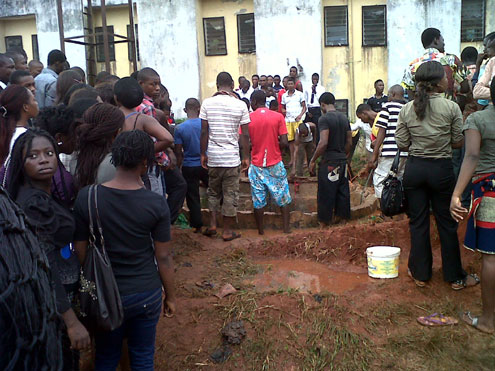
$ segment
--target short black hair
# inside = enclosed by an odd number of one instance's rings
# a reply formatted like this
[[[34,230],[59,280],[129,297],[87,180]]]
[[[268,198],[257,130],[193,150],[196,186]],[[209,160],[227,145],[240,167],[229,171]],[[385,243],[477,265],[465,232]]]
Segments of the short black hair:
[[[269,109],[273,110],[277,110],[279,106],[277,99],[274,99],[270,101],[269,105]]]
[[[186,110],[191,109],[199,108],[200,106],[200,102],[195,98],[188,98],[185,103],[185,108]]]
[[[274,78],[278,77],[280,79],[281,78],[280,75],[277,74],[273,76]]]
[[[327,104],[334,105],[335,103],[335,97],[332,93],[328,92],[325,92],[320,96],[319,101],[320,104]]]
[[[116,106],[116,103],[114,97],[114,91],[113,84],[110,82],[105,82],[97,85],[95,88],[98,94],[104,103],[108,103],[113,105]]]
[[[0,66],[4,66],[12,62],[13,65],[14,61],[10,57],[5,54],[0,54]]]
[[[19,84],[21,79],[24,77],[31,76],[30,72],[26,70],[15,70],[10,76],[9,84]]]
[[[86,110],[98,103],[99,103],[96,99],[92,98],[88,98],[82,97],[84,98],[79,98],[73,101],[69,107],[73,108],[74,115],[76,119],[81,119],[83,116]]]
[[[238,79],[239,84],[241,81],[241,79],[246,79],[246,77],[244,76],[240,76]]]
[[[461,53],[461,61],[464,63],[469,63],[473,64],[477,61],[478,53],[477,49],[471,46],[467,46],[469,47],[464,48]]]
[[[62,63],[67,61],[65,54],[61,51],[56,49],[53,50],[48,53],[47,63],[49,66],[54,64],[57,62],[58,62]]]
[[[380,82],[383,83],[383,80],[382,79],[378,79],[374,82],[374,86],[376,86],[376,84]]]
[[[131,131],[126,131],[119,134],[112,143],[111,152],[111,162],[116,167],[122,167],[126,169],[134,169],[141,164],[143,160],[147,160],[150,166],[154,160],[154,144],[150,136],[142,130],[133,130]]]
[[[156,78],[160,78],[159,74],[153,69],[149,67],[144,67],[146,68],[141,69],[137,75],[137,78],[138,82],[143,82]]]
[[[138,77],[139,71],[137,71],[139,70],[135,71],[129,76],[132,78],[136,80],[138,79]]]
[[[439,38],[441,35],[441,31],[435,28],[428,28],[423,31],[423,32],[421,36],[421,40],[424,48],[426,48],[432,44],[435,39]]]
[[[258,74],[254,74],[253,73],[252,78],[257,77],[259,80],[259,75]]]
[[[250,110],[251,107],[249,99],[248,99],[244,97],[245,98],[241,98],[241,102],[242,100],[246,105],[248,110]]]
[[[142,103],[144,96],[143,90],[139,84],[136,80],[130,77],[125,77],[116,82],[113,88],[113,92],[119,103],[125,107],[130,109],[138,106]]]
[[[372,109],[370,105],[366,104],[359,104],[356,110],[356,115],[358,115],[367,111],[372,111]]]
[[[46,107],[41,110],[35,120],[35,126],[50,133],[54,138],[57,133],[59,133],[66,135],[73,134],[74,132],[75,115],[73,109],[62,104],[55,107]]]
[[[72,96],[73,95],[78,91],[81,90],[84,90],[88,92],[89,97],[91,97],[95,99],[98,97],[98,94],[94,88],[87,84],[83,83],[79,83],[70,87],[67,91],[63,99],[63,103],[68,106]],[[80,92],[83,94],[85,93]],[[78,95],[80,94],[79,92]]]
[[[96,77],[95,84],[97,84],[104,81],[104,78],[111,75],[108,71],[100,71],[97,75]]]
[[[262,90],[255,90],[251,95],[250,99],[254,102],[259,103],[264,105],[266,101],[266,93]]]
[[[264,77],[266,78],[267,76],[263,74],[259,76],[261,77],[259,78]]]
[[[298,126],[299,133],[300,132],[302,131],[300,130],[308,131],[309,134],[309,130],[307,126],[306,127],[306,123],[301,122]]]
[[[295,69],[297,73],[298,69],[296,66],[292,66],[291,65],[290,70]]]
[[[289,81],[296,83],[295,82],[295,78],[293,77],[287,77],[289,83]],[[284,78],[285,80],[285,77]]]
[[[5,53],[9,53],[11,52],[22,55],[27,60],[28,57],[26,51],[21,47],[15,46],[17,47],[11,47],[5,51],[7,52]]]
[[[233,80],[231,75],[227,72],[223,71],[225,72],[220,72],[217,76],[216,81],[216,85],[219,87],[223,87],[230,86],[233,84]]]
[[[316,77],[315,76],[319,78],[320,77],[318,73],[314,73],[313,72],[312,77]]]
[[[273,76],[271,75],[267,75],[267,78],[272,77],[273,79]]]

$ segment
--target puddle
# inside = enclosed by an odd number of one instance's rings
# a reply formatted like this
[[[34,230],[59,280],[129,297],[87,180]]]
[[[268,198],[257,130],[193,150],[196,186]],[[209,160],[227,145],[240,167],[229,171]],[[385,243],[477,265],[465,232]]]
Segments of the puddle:
[[[375,281],[367,276],[367,269],[353,266],[351,271],[344,271],[345,268],[341,266],[333,268],[332,266],[312,261],[300,260],[278,259],[273,259],[269,260],[259,260],[255,262],[263,267],[263,272],[255,276],[249,283],[255,286],[256,291],[263,292],[293,289],[303,293],[313,293],[328,292],[339,294],[356,289],[357,287]]]

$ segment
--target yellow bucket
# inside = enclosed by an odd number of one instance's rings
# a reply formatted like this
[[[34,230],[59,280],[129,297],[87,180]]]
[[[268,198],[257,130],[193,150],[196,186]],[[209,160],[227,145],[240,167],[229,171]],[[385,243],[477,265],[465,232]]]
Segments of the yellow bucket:
[[[394,278],[398,277],[400,248],[389,246],[373,246],[366,249],[368,268],[368,273],[371,278]]]

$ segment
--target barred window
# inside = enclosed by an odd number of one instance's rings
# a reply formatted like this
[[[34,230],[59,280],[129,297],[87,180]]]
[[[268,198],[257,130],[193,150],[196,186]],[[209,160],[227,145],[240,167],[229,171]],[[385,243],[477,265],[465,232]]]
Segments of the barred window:
[[[386,13],[386,5],[378,5],[376,6],[362,6],[362,44],[364,46],[386,46],[387,42]]]
[[[335,105],[334,105],[337,111],[342,113],[346,115],[346,117],[349,117],[348,104],[348,99],[336,99],[335,101]]]
[[[97,42],[96,48],[97,62],[105,62],[104,46],[103,29],[102,27],[95,27],[95,34],[101,33],[98,35],[96,35],[96,44]],[[115,61],[115,55],[114,32],[114,26],[107,26],[108,41],[109,47],[109,57],[110,61]]]
[[[255,25],[254,14],[252,13],[250,14],[243,14],[237,15],[238,41],[238,45],[239,53],[252,53],[256,51],[255,34]]]
[[[136,61],[140,61],[139,45],[138,30],[138,24],[134,24],[135,28],[134,37],[135,35],[136,55]],[[132,52],[131,47],[132,49],[132,44],[130,41],[128,44],[128,60],[132,62]],[[131,26],[127,24],[127,36],[130,40],[131,34]]]
[[[37,34],[33,34],[32,36],[31,34],[33,59],[38,61],[40,60],[39,55],[39,50]]]
[[[214,18],[203,18],[204,35],[205,47],[205,53],[207,56],[222,55],[227,55],[224,17],[216,17]]]
[[[461,19],[461,42],[468,42],[479,41],[483,40],[485,29],[485,11],[486,7],[485,0],[462,0]]]
[[[348,6],[329,6],[324,8],[324,16],[325,38],[325,46],[343,46],[348,45]]]
[[[6,36],[5,39],[5,50],[14,49],[22,49],[23,47],[23,43],[22,36],[18,35],[14,36]]]

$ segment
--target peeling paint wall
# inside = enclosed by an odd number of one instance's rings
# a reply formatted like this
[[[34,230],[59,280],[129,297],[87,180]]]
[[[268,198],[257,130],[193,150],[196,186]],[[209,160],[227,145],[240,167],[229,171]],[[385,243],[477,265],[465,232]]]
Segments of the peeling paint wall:
[[[22,36],[23,47],[28,55],[28,59],[32,61],[33,57],[32,40],[31,36],[37,33],[35,15],[27,15],[20,18],[0,20],[0,53],[5,52],[5,36]]]
[[[186,99],[190,97],[199,97],[199,90],[200,86],[199,73],[198,43],[196,29],[196,0],[169,1],[137,0],[137,9],[140,17],[139,34],[141,61],[142,68],[148,66],[157,70],[161,77],[162,83],[168,88],[173,104],[172,108],[178,117],[183,117],[183,108]]]
[[[280,74],[282,77],[289,74],[290,66],[297,64],[297,59],[303,68],[304,74],[301,78],[304,88],[311,86],[311,75],[316,72],[321,75],[322,65],[322,8],[320,0],[254,0],[257,48],[256,52],[258,72],[264,74]]]
[[[460,54],[461,0],[412,0],[408,1],[400,0],[388,0],[387,23],[388,21],[389,29],[394,31],[388,33],[388,48],[392,53],[388,62],[388,70],[389,84],[394,84],[401,81],[405,70],[409,63],[423,53],[424,49],[421,43],[421,34],[423,30],[429,27],[434,27],[440,30],[445,40],[446,48],[446,52],[458,55]]]
[[[198,22],[198,49],[201,57],[201,98],[203,99],[212,95],[216,90],[216,77],[220,72],[225,71],[229,72],[232,76],[236,84],[238,77],[243,75],[249,78],[257,72],[256,53],[239,53],[238,46],[237,14],[253,13],[254,7],[252,0],[201,0],[199,11],[197,14]],[[226,42],[227,48],[227,55],[221,56],[206,56],[205,49],[203,22],[203,18],[208,18],[211,17],[224,17]],[[263,43],[264,39],[256,39],[257,49],[259,43]],[[258,25],[255,20],[255,29],[258,30]],[[258,72],[263,72],[258,69]]]

